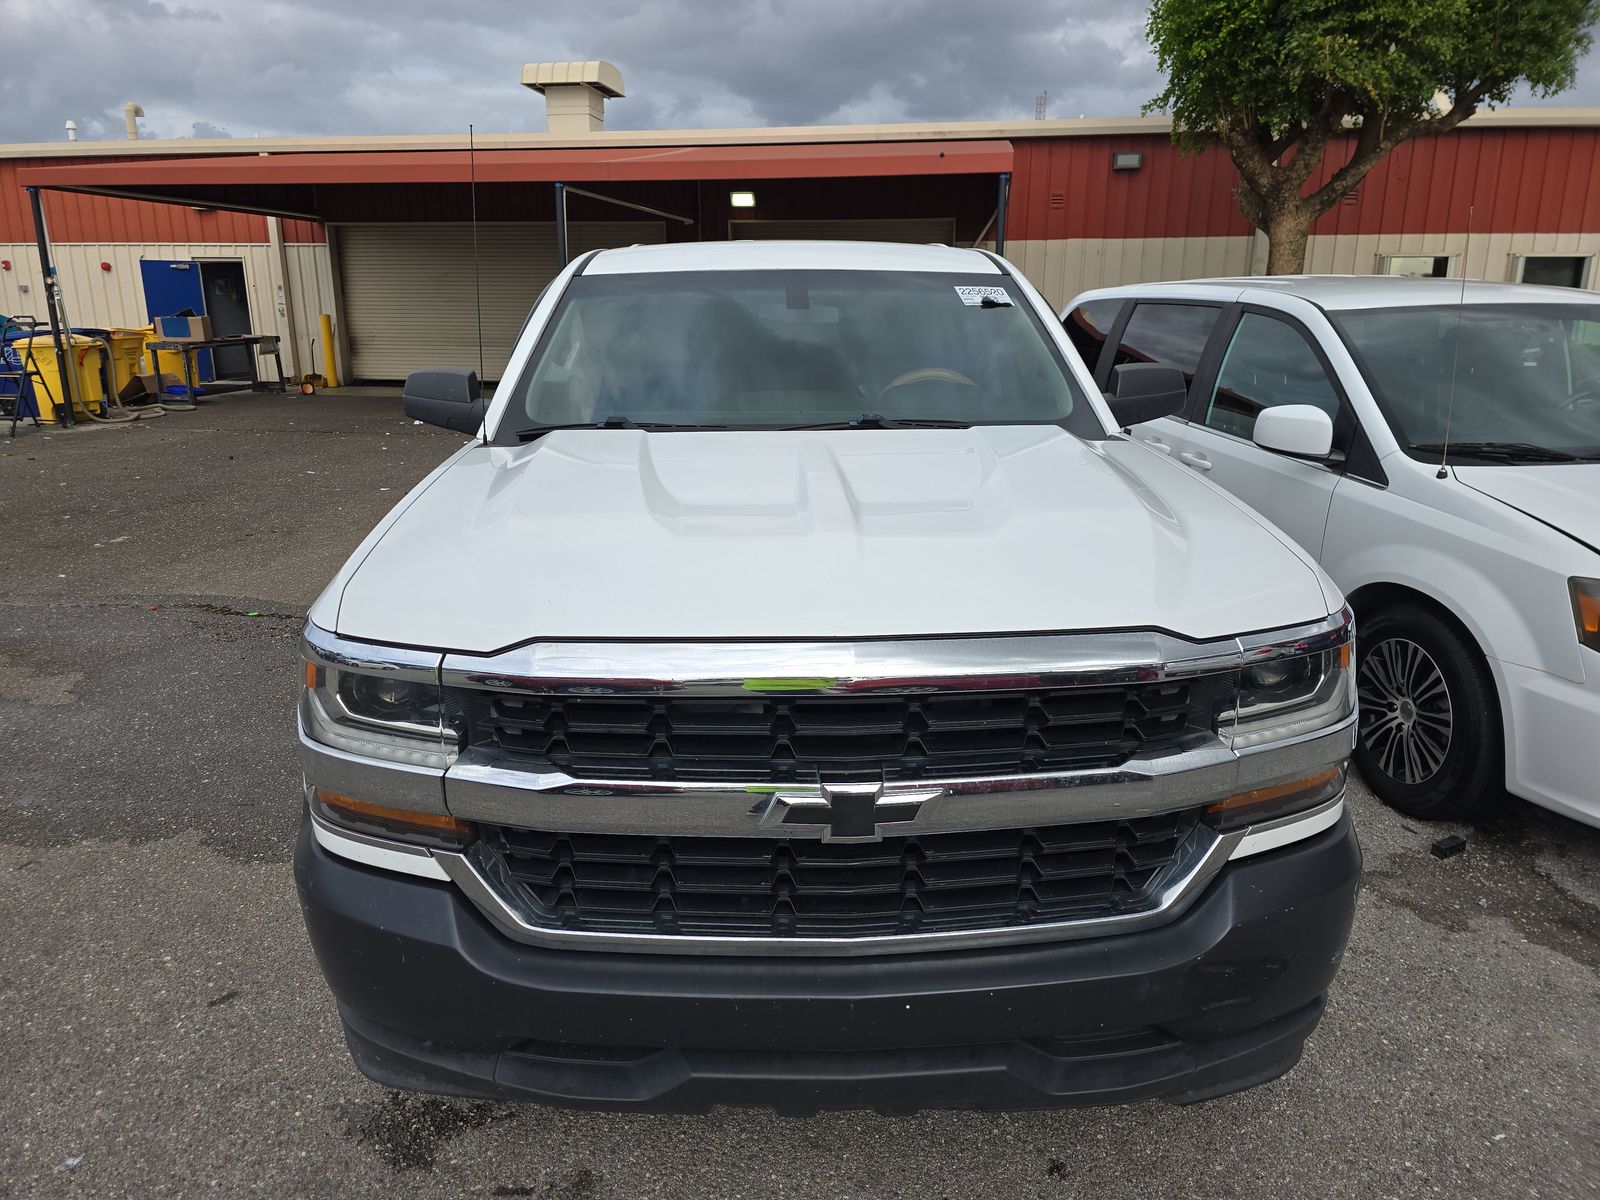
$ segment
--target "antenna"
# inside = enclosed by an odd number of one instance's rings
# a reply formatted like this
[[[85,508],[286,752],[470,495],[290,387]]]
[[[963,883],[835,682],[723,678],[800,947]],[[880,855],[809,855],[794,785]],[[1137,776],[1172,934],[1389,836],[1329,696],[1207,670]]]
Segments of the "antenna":
[[[480,387],[485,374],[484,361],[481,289],[476,198],[475,151],[475,136],[473,124],[469,123],[470,214],[472,231],[475,309],[475,316],[478,350]]]
[[[1460,292],[1458,302],[1450,384],[1440,466],[1435,478],[1448,479],[1448,457],[1464,310],[1468,267],[1474,212],[1473,206],[1469,206],[1466,236],[1462,254],[1462,266]]]
[[[1045,120],[1047,116],[1048,96],[1048,91],[1036,97],[1035,108],[1035,120]]]

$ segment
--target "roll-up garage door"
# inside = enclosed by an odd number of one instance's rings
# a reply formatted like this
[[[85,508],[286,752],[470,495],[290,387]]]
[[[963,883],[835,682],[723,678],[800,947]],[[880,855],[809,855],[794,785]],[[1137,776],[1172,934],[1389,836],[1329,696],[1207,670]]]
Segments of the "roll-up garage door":
[[[339,224],[336,238],[344,317],[354,379],[374,381],[403,379],[413,369],[442,366],[476,368],[478,361],[471,224],[461,223]],[[487,380],[499,380],[524,321],[539,292],[557,272],[553,223],[483,223],[478,226],[478,254],[481,277],[484,371]],[[569,247],[574,256],[592,249],[663,241],[665,228],[659,221],[570,222]]]
[[[744,220],[730,221],[730,238],[734,240],[811,239],[887,241],[894,242],[952,244],[954,237],[954,220],[941,218],[894,218],[890,219]]]

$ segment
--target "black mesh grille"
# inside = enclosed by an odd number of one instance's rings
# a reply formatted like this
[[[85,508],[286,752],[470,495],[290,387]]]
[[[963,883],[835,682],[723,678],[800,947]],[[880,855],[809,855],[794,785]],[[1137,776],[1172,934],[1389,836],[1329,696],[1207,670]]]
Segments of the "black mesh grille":
[[[830,843],[797,839],[676,837],[548,833],[485,826],[482,833],[541,924],[572,930],[680,935],[845,937],[1008,927],[1116,914],[1145,906],[1154,882],[1196,827],[1192,815],[1173,814],[1128,820],[1008,830],[885,838],[873,843]]]
[[[470,740],[586,777],[637,779],[736,779],[747,782],[815,780],[818,776],[899,780],[965,774],[1029,773],[1120,764],[1135,753],[1172,747],[1191,733],[1213,730],[1218,707],[1231,699],[1231,677],[1215,677],[1124,686],[839,696],[603,697],[477,692],[469,705]]]

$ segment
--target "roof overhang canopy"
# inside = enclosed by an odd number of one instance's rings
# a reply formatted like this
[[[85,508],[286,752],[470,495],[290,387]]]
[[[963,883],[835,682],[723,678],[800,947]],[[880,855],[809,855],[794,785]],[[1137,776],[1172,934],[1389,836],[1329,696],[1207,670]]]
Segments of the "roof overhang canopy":
[[[171,203],[181,203],[320,220],[317,187],[344,185],[466,184],[475,177],[479,184],[649,182],[975,175],[1011,172],[1014,152],[1009,140],[975,140],[653,147],[530,149],[482,151],[473,160],[467,151],[371,151],[269,154],[265,153],[25,167],[17,173],[21,186]]]

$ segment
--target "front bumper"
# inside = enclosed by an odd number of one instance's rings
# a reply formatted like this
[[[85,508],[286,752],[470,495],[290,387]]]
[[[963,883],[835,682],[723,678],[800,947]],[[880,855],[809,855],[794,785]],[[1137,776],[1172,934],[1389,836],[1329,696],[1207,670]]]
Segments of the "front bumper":
[[[1585,823],[1600,827],[1600,747],[1595,738],[1595,730],[1600,728],[1600,654],[1585,649],[1583,653],[1587,679],[1579,683],[1548,672],[1501,662],[1496,664],[1507,706],[1507,788],[1514,794]]]
[[[388,1086],[461,1095],[529,1099],[572,1107],[698,1111],[729,1102],[803,1113],[831,1107],[899,1111],[936,1107],[1023,1109],[1162,1098],[1182,1103],[1203,1100],[1273,1078],[1292,1067],[1319,1016],[1350,931],[1361,856],[1347,815],[1332,829],[1281,849],[1230,863],[1182,916],[1157,928],[1105,938],[907,955],[839,958],[697,957],[560,950],[518,944],[497,931],[455,887],[372,869],[327,854],[304,822],[296,854],[297,883],[313,948],[337,998],[355,1063],[371,1078]]]

